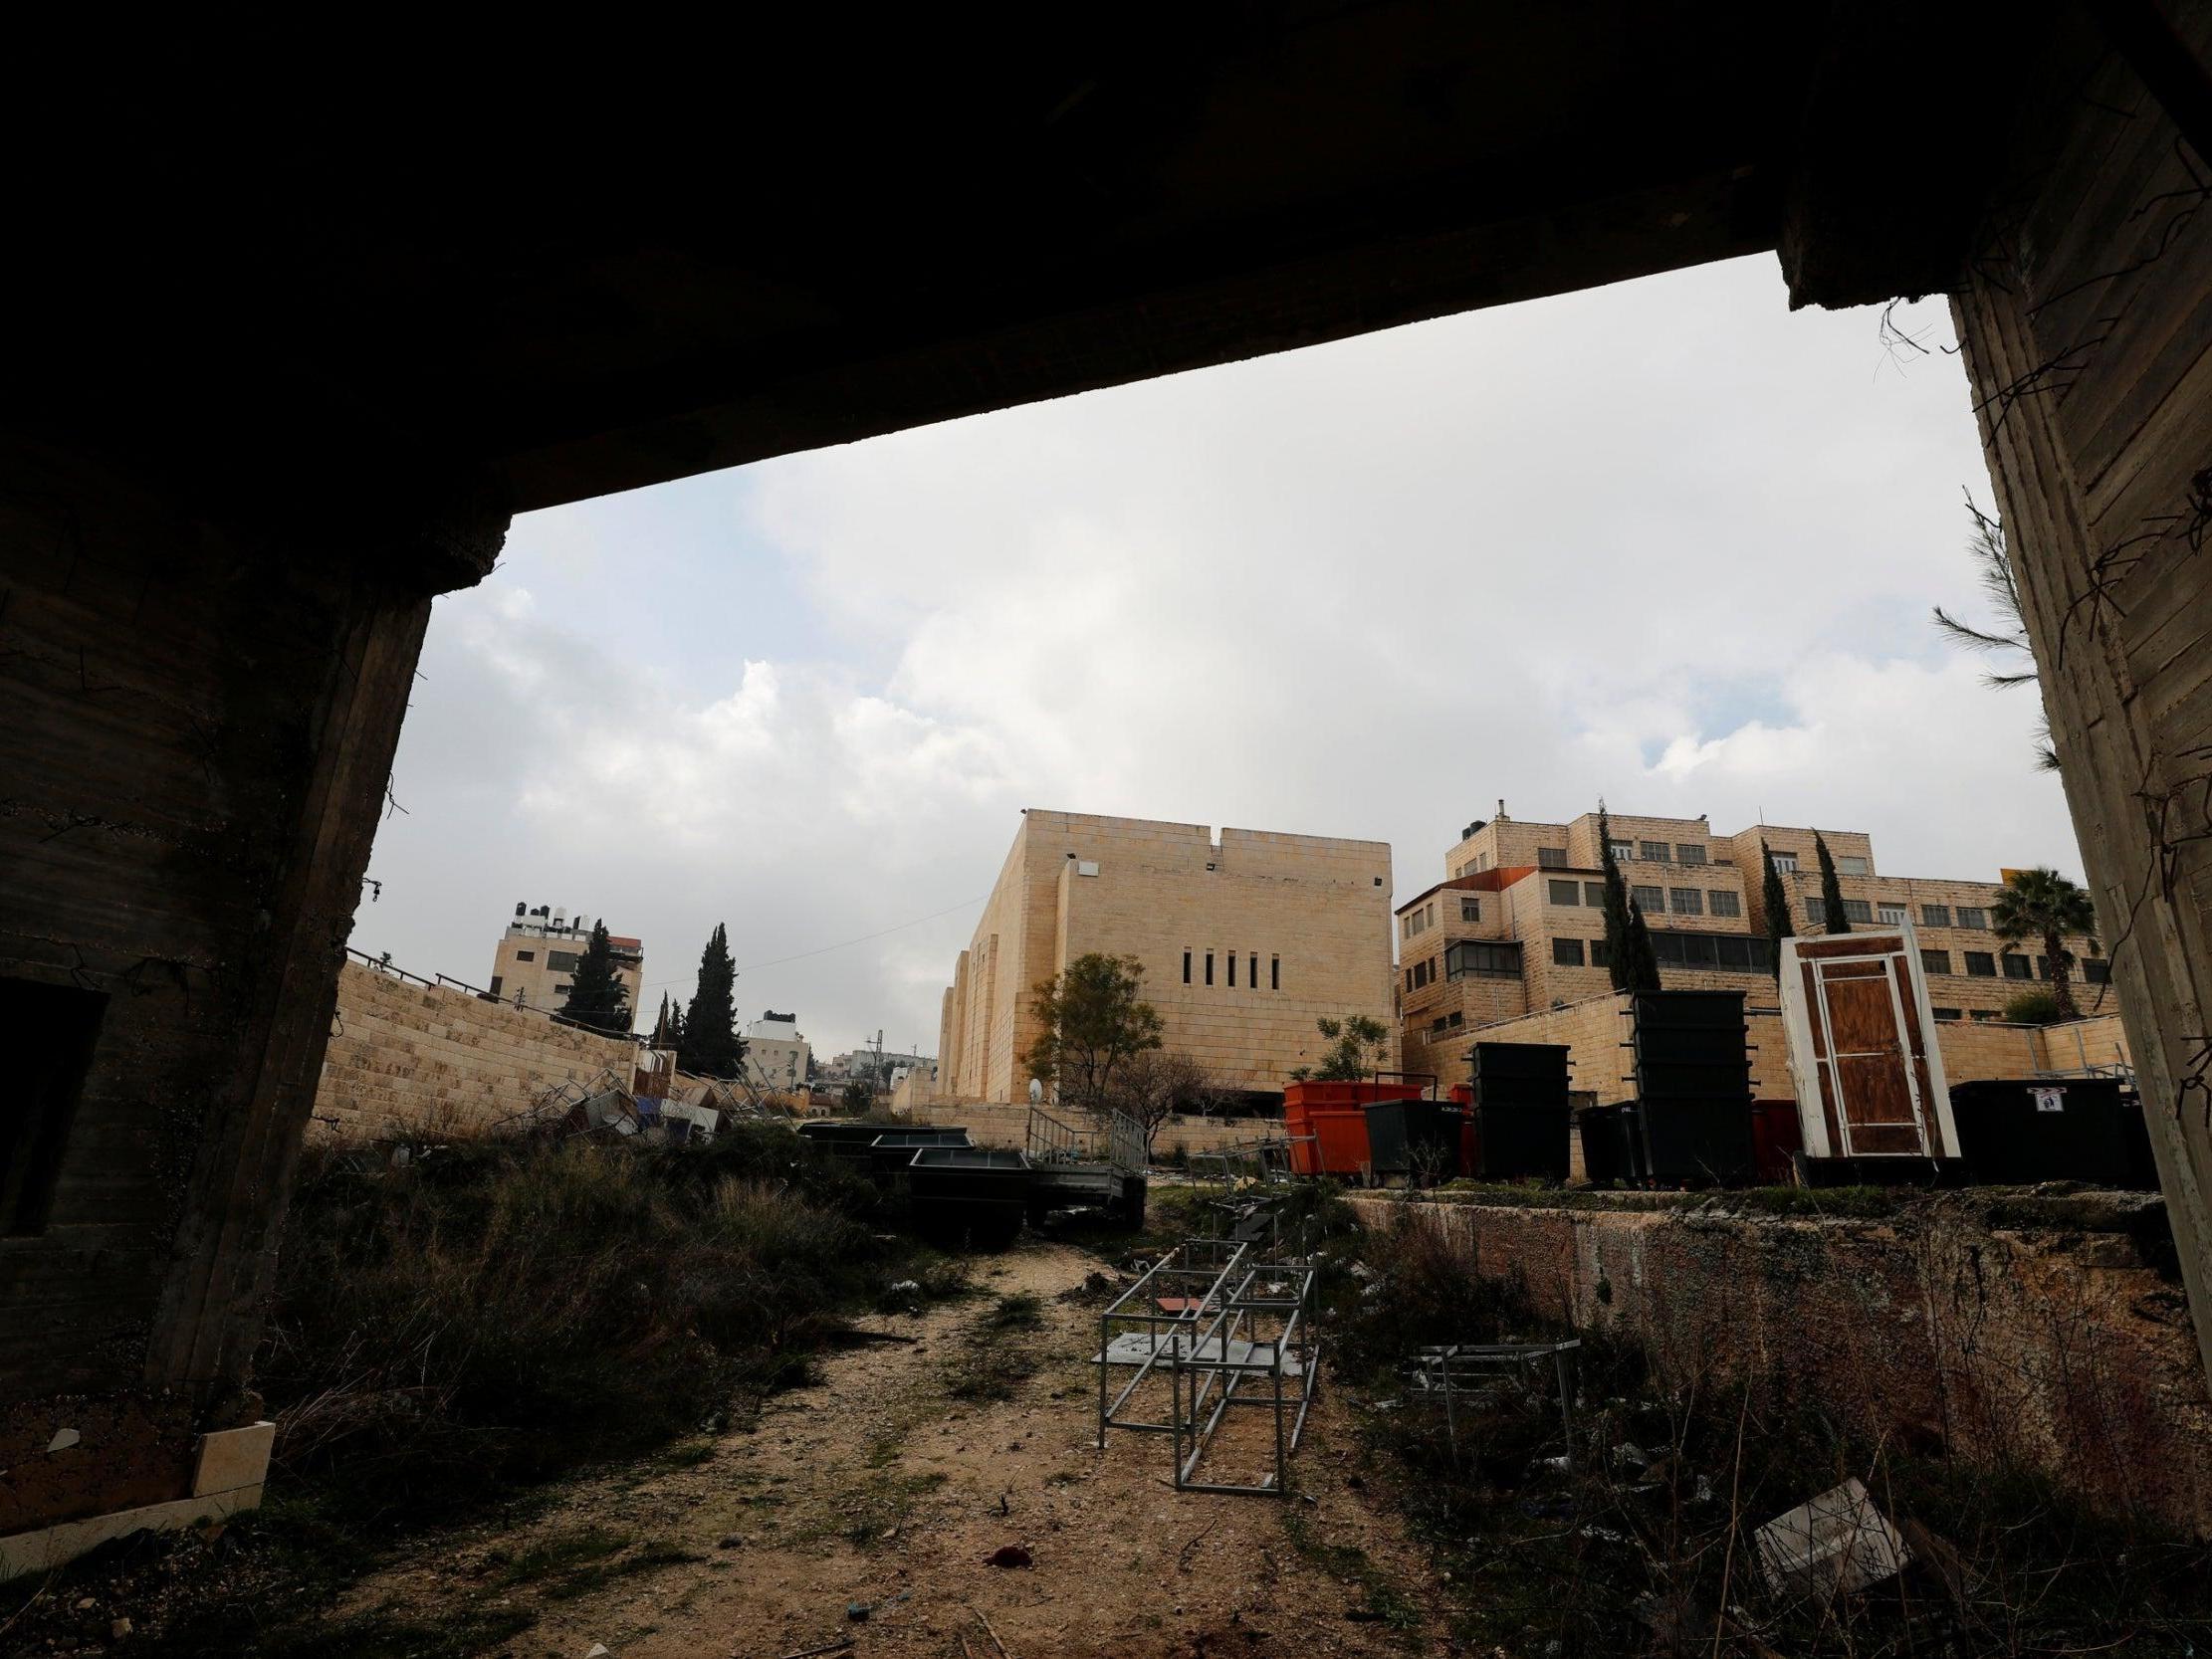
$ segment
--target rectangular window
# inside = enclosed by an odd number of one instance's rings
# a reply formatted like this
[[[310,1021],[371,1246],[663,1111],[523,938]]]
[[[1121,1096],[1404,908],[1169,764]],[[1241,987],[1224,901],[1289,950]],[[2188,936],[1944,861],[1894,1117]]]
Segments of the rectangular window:
[[[1632,897],[1647,917],[1663,914],[1665,906],[1664,891],[1659,886],[1640,886],[1632,888]]]
[[[1446,1017],[1439,1015],[1433,1020],[1431,1027],[1431,1037],[1441,1036],[1448,1029]]]
[[[1497,943],[1463,941],[1449,946],[1443,954],[1444,974],[1448,980],[1464,976],[1516,978],[1522,977],[1522,947],[1518,942]]]
[[[1608,967],[1610,963],[1610,955],[1605,939],[1590,939],[1588,948],[1589,962],[1592,967]]]
[[[1669,889],[1669,909],[1672,914],[1698,916],[1703,914],[1703,889]]]
[[[1191,983],[1193,974],[1193,952],[1187,948],[1183,951],[1182,962],[1182,980],[1187,985]]]
[[[1793,852],[1784,852],[1776,851],[1771,853],[1771,862],[1778,873],[1787,875],[1796,873],[1798,866],[1797,855]]]
[[[1947,928],[1951,926],[1951,914],[1948,905],[1922,904],[1921,926]]]
[[[1226,983],[1228,988],[1234,988],[1236,984],[1236,976],[1237,958],[1233,950],[1226,953]]]
[[[2085,981],[2092,984],[2106,984],[2110,982],[2111,974],[2109,961],[2099,959],[2093,959],[2083,963],[2082,968]]]
[[[1463,1013],[1454,1010],[1448,1017],[1447,1023],[1450,1028],[1457,1029],[1463,1025]]]
[[[2027,980],[2034,978],[2034,965],[2026,956],[2014,953],[2006,953],[2001,958],[2004,974],[2007,979]]]
[[[503,975],[493,975],[490,981],[489,990],[491,995],[496,998],[502,993]]]
[[[556,983],[553,988],[555,998],[564,998],[571,988],[570,983]]]
[[[1249,955],[1247,985],[1256,991],[1258,985],[1258,964],[1256,952]]]
[[[2050,958],[2039,954],[2035,959],[2037,976],[2048,981],[2053,977],[2052,966]]]
[[[1425,925],[1434,926],[1437,919],[1436,903],[1432,901],[1426,908]]]
[[[1949,950],[1922,948],[1920,952],[1921,962],[1924,972],[1947,975],[1951,972]]]
[[[1552,941],[1552,958],[1555,965],[1578,967],[1585,965],[1585,942],[1579,938],[1555,937]]]
[[[1826,922],[1824,901],[1816,897],[1807,897],[1803,902],[1808,925],[1815,927],[1825,927]]]
[[[1478,923],[1480,919],[1480,904],[1478,900],[1470,898],[1462,898],[1460,902],[1460,918],[1463,923]]]
[[[11,1030],[36,1035],[36,1040],[17,1051],[7,1110],[0,1114],[0,1233],[37,1236],[48,1228],[72,1126],[109,1000],[105,992],[12,978],[0,982],[0,993],[11,1001]]]
[[[1948,1021],[1953,1022],[1960,1020],[1963,1012],[1958,1008],[1937,1006],[1930,1009],[1934,1019],[1940,1022]]]
[[[1275,990],[1280,990],[1280,962],[1279,955],[1270,957],[1270,989]]]
[[[1539,868],[1566,868],[1568,860],[1566,848],[1538,847],[1537,852]]]
[[[1871,923],[1874,919],[1871,904],[1866,900],[1847,899],[1843,900],[1846,917],[1849,921],[1856,922]]]
[[[1404,970],[1405,989],[1410,994],[1414,988],[1413,968],[1409,967]]]
[[[1968,976],[1981,977],[1995,977],[1997,971],[1993,954],[1988,952],[1974,951],[1969,950],[1963,953],[1965,969]]]
[[[1868,860],[1861,856],[1842,856],[1835,860],[1839,875],[1859,876],[1863,877],[1869,874]]]
[[[1907,908],[1903,903],[1889,902],[1882,902],[1878,907],[1879,920],[1885,926],[1902,926],[1907,918]]]
[[[1661,929],[1652,934],[1655,957],[1661,966],[1738,971],[1770,971],[1771,949],[1768,939],[1736,934],[1718,934]]]
[[[1686,865],[1705,865],[1707,861],[1707,848],[1701,844],[1677,844],[1675,850],[1677,862]]]
[[[1550,903],[1561,906],[1579,906],[1581,884],[1573,880],[1552,879],[1548,884]]]
[[[1671,862],[1671,845],[1662,841],[1642,840],[1639,844],[1639,854],[1642,859],[1655,862]]]
[[[1957,926],[1962,929],[1987,930],[1987,911],[1983,908],[1960,906],[1957,911]]]
[[[537,958],[534,950],[517,950],[516,955],[517,962],[534,962]]]
[[[1608,843],[1615,860],[1625,861],[1634,858],[1634,850],[1631,842],[1624,840],[1615,840]]]
[[[1204,981],[1207,986],[1212,986],[1215,981],[1215,953],[1210,950],[1205,954]]]
[[[573,951],[549,951],[547,963],[549,969],[553,972],[572,972],[577,965],[578,955]]]
[[[1605,902],[1605,884],[1601,882],[1585,882],[1584,887],[1584,902],[1587,907],[1595,909],[1602,909]]]
[[[1997,1011],[1977,1009],[1971,1011],[1970,1018],[1974,1021],[1997,1021],[2000,1016]]]
[[[1727,890],[1708,890],[1707,898],[1711,915],[1717,918],[1736,918],[1742,915],[1740,897],[1735,892]]]

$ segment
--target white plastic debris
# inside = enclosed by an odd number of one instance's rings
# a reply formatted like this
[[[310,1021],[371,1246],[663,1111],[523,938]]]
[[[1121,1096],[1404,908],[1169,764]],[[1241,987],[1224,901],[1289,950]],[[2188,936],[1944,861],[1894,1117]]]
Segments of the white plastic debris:
[[[78,1445],[81,1438],[80,1432],[73,1427],[65,1427],[58,1430],[50,1441],[46,1449],[49,1454]]]
[[[584,1659],[610,1659],[610,1651],[603,1643],[594,1643],[586,1652]]]
[[[919,1294],[922,1288],[916,1280],[907,1279],[893,1283],[888,1287],[887,1294],[895,1295]]]
[[[1823,1597],[1839,1592],[1855,1592],[1892,1576],[1911,1559],[1901,1537],[1875,1505],[1861,1482],[1854,1478],[1762,1526],[1754,1535],[1760,1558],[1770,1585],[1780,1594]]]

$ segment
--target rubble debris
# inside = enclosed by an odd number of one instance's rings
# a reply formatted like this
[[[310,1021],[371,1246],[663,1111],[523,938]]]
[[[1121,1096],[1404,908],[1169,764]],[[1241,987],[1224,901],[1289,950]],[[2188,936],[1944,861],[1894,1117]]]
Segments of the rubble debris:
[[[1856,1477],[1759,1527],[1754,1536],[1761,1563],[1771,1587],[1780,1595],[1854,1593],[1895,1575],[1911,1558],[1902,1537],[1875,1505],[1863,1484]]]
[[[1034,1564],[1030,1551],[1017,1544],[1005,1544],[984,1558],[984,1564],[1003,1568],[1025,1568]]]
[[[80,1432],[73,1427],[65,1427],[58,1430],[49,1442],[46,1451],[50,1454],[78,1445],[81,1439]]]

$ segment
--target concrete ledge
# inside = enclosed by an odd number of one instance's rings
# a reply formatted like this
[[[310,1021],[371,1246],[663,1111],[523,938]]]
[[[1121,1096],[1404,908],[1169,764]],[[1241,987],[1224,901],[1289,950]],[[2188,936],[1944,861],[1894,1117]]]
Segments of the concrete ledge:
[[[0,1581],[57,1568],[101,1546],[143,1530],[176,1530],[256,1509],[260,1505],[275,1432],[274,1422],[266,1421],[200,1436],[191,1496],[72,1521],[0,1539]]]

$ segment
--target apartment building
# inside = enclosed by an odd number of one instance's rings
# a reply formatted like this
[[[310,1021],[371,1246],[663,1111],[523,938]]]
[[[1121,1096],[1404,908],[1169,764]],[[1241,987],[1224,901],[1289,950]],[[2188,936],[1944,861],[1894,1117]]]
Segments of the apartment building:
[[[1396,909],[1402,1043],[1405,1067],[1457,1081],[1473,1031],[1504,1019],[1600,996],[1611,988],[1604,938],[1602,858],[1596,812],[1564,823],[1512,820],[1501,804],[1497,817],[1471,824],[1445,856],[1446,879]],[[1613,815],[1609,819],[1614,854],[1650,925],[1664,986],[1744,990],[1756,1008],[1774,996],[1763,888],[1762,844],[1773,852],[1795,933],[1825,933],[1814,829],[1771,825],[1717,834],[1706,819]],[[1870,837],[1854,830],[1823,830],[1853,926],[1914,923],[1938,1020],[1997,1020],[2008,997],[2050,976],[2050,966],[2032,947],[2003,945],[1989,930],[1989,911],[2002,882],[1892,877],[1878,871]],[[2095,940],[2071,939],[2087,1010],[2110,976]]]
[[[806,1039],[797,1031],[795,1014],[765,1010],[761,1016],[748,1024],[743,1035],[747,1044],[745,1063],[750,1078],[757,1087],[779,1092],[791,1092],[806,1086],[811,1066],[811,1049]]]
[[[497,946],[488,988],[495,998],[517,1005],[558,1011],[566,1000],[575,966],[589,942],[592,930],[591,920],[579,913],[572,920],[558,907],[518,905]],[[641,940],[609,933],[616,974],[628,990],[633,1019],[639,1010],[643,969]]]
[[[1318,1017],[1366,1014],[1388,1022],[1392,1014],[1391,850],[1386,843],[1054,812],[1028,809],[968,949],[961,952],[942,1002],[938,1088],[948,1099],[990,1101],[1026,1100],[1027,1075],[1020,1061],[1040,1032],[1030,1008],[1034,988],[1086,952],[1133,956],[1144,966],[1144,996],[1161,1012],[1166,1049],[1190,1055],[1225,1090],[1278,1093],[1291,1069],[1319,1059]]]

